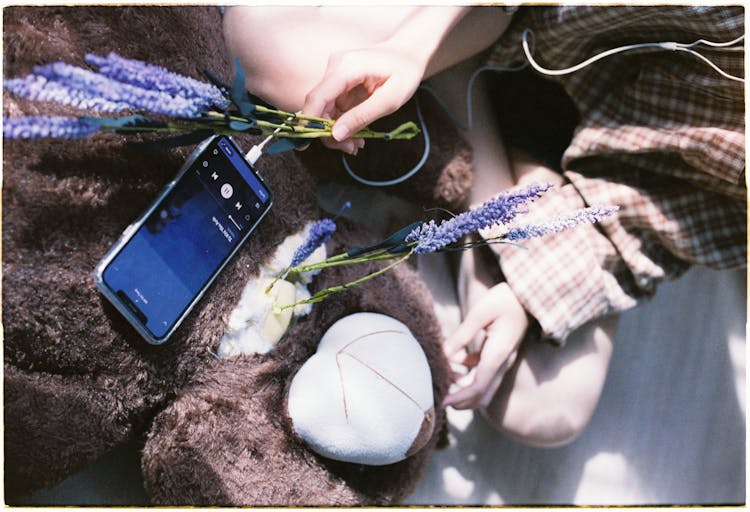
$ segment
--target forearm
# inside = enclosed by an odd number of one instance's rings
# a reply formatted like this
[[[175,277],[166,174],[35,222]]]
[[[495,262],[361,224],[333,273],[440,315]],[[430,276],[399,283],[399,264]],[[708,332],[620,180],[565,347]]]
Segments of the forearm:
[[[425,73],[429,71],[433,73],[438,71],[432,62],[445,60],[445,56],[440,51],[441,47],[453,30],[469,12],[471,8],[467,6],[423,6],[412,11],[401,23],[389,38],[382,43],[383,45],[411,55],[416,62],[423,63]]]
[[[424,78],[430,77],[485,50],[501,36],[508,26],[513,14],[502,8],[496,7],[444,6],[428,6],[414,9],[403,21],[385,44],[396,46],[403,50],[409,50],[421,61],[425,63]]]
[[[501,7],[489,6],[471,8],[452,29],[448,37],[444,37],[442,43],[431,59],[427,67],[425,78],[435,75],[485,50],[498,40],[508,27],[512,18],[512,13]]]

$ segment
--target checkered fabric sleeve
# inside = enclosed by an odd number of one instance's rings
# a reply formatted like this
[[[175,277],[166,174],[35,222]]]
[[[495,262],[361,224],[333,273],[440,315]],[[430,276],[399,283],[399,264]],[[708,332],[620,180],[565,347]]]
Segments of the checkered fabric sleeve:
[[[596,317],[629,308],[653,294],[659,281],[678,277],[694,263],[720,269],[744,267],[747,260],[747,218],[745,177],[744,84],[724,78],[693,54],[674,51],[645,51],[611,56],[573,74],[556,77],[578,108],[580,121],[562,160],[565,185],[549,191],[532,207],[532,215],[551,215],[586,206],[616,204],[621,211],[602,222],[523,243],[526,250],[511,246],[493,246],[506,279],[528,312],[539,322],[544,336],[560,343],[576,328]],[[686,44],[701,39],[719,42],[731,40],[744,33],[744,13],[741,7],[654,6],[522,7],[509,29],[492,49],[491,65],[513,65],[524,60],[520,42],[525,28],[534,30],[534,59],[546,68],[567,68],[610,48],[641,42],[679,41]],[[743,76],[743,48],[719,49],[700,45],[694,48],[731,75]]]

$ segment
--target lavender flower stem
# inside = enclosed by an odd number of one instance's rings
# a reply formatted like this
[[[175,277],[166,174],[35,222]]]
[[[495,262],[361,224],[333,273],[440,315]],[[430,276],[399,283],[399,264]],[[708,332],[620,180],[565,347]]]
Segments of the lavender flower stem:
[[[327,127],[321,128],[312,128],[304,126],[292,126],[285,124],[277,124],[267,121],[257,120],[256,125],[262,129],[269,129],[263,134],[269,134],[280,127],[281,131],[275,135],[279,137],[302,138],[309,138],[330,137],[332,123],[328,122]],[[367,127],[352,135],[352,137],[361,138],[373,138],[394,140],[401,139],[411,139],[418,133],[418,129],[413,122],[407,122],[397,127],[390,132],[381,132],[372,130]]]
[[[292,119],[299,119],[303,120],[308,121],[318,122],[330,127],[333,124],[331,120],[323,118],[305,115],[300,113],[292,114],[288,112],[267,108],[257,104],[255,108],[257,112],[267,114],[277,115],[281,117],[292,117]]]
[[[286,309],[292,308],[301,305],[315,303],[323,301],[328,295],[340,292],[358,285],[374,278],[394,268],[411,257],[412,253],[411,251],[404,256],[387,266],[379,270],[347,283],[327,288],[316,293],[310,298],[287,305],[275,308],[274,312],[278,314]]]
[[[268,135],[272,134],[276,137],[297,138],[315,138],[328,137],[332,134],[330,128],[308,128],[303,126],[297,127],[291,127],[287,125],[258,120],[254,123],[260,130],[262,135]],[[167,122],[167,127],[145,127],[135,126],[118,128],[117,132],[174,132],[195,130],[205,128],[206,125],[187,120]],[[373,131],[366,128],[353,135],[354,137],[369,138],[383,138],[390,133]],[[218,134],[232,134],[236,131],[224,125],[211,126],[212,131]],[[411,139],[415,133],[407,131],[408,132],[389,137],[393,139]],[[209,117],[215,118],[218,122],[226,119],[222,114],[210,113]],[[229,120],[248,122],[246,118],[235,116],[230,116]],[[411,123],[405,123],[393,131],[401,129],[404,125]],[[282,130],[277,133],[277,129]]]
[[[401,253],[398,254],[388,253],[386,249],[382,251],[355,258],[346,258],[346,253],[337,256],[329,258],[322,262],[297,267],[290,269],[289,274],[297,274],[326,268],[338,266],[376,261],[390,260],[401,256]]]
[[[493,226],[506,225],[515,218],[518,214],[526,212],[525,206],[550,188],[551,184],[533,184],[524,189],[507,191],[483,203],[479,207],[460,214],[448,220],[442,221],[439,225],[433,221],[428,222],[413,230],[404,240],[408,243],[412,242],[416,243],[415,250],[417,254],[436,252],[454,244],[464,236]]]
[[[527,223],[516,226],[510,229],[505,235],[505,239],[513,241],[518,240],[540,237],[573,228],[582,224],[592,224],[612,215],[619,209],[617,206],[593,206],[565,213],[544,221]]]
[[[228,102],[216,86],[173,72],[159,66],[132,59],[124,58],[111,51],[105,58],[91,53],[85,55],[86,62],[99,68],[99,74],[118,82],[135,86],[144,89],[164,92],[174,96],[199,99],[207,105],[216,104],[223,107],[227,106]]]

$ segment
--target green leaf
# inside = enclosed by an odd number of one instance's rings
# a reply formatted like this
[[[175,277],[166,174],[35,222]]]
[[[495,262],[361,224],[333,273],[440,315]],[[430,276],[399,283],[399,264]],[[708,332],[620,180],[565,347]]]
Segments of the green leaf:
[[[291,138],[280,138],[271,145],[267,150],[267,154],[276,154],[280,153],[305,146],[309,144],[309,140],[303,138],[299,139]]]
[[[240,132],[244,132],[250,130],[255,127],[255,121],[251,120],[248,122],[233,120],[229,122],[229,128],[234,131]]]
[[[250,100],[249,94],[245,86],[246,76],[238,57],[234,57],[235,70],[235,74],[232,85],[231,92],[231,100],[236,105],[243,117],[249,118],[255,109],[255,105]]]
[[[220,90],[225,97],[229,97],[230,87],[225,83],[214,73],[208,69],[204,69],[203,72],[210,82]]]

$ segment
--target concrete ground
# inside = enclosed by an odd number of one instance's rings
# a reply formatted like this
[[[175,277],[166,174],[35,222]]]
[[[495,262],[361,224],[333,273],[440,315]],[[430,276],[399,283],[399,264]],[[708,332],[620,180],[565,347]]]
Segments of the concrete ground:
[[[530,448],[516,443],[492,431],[483,420],[470,412],[450,410],[451,446],[434,453],[416,490],[407,500],[408,505],[663,505],[738,505],[746,502],[746,277],[745,271],[712,271],[696,267],[676,282],[665,283],[651,302],[622,315],[610,369],[601,401],[587,430],[569,446],[551,449]],[[144,505],[149,503],[141,482],[137,449],[134,442],[117,448],[96,463],[53,488],[37,492],[16,505]],[[440,256],[421,259],[420,270],[435,294],[437,313],[447,333],[458,323],[458,309],[447,266]]]

